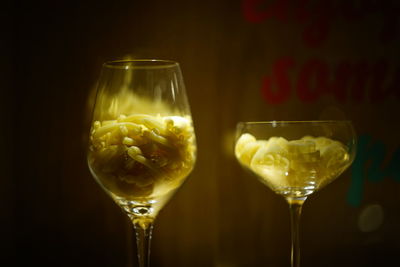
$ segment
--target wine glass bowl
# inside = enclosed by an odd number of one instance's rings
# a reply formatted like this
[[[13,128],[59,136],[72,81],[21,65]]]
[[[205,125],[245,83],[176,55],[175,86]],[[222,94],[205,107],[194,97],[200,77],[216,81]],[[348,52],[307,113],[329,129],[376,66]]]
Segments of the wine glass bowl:
[[[177,62],[162,60],[132,60],[107,62],[103,66],[99,81],[94,109],[87,156],[89,168],[93,176],[100,185],[127,214],[131,219],[137,232],[145,231],[143,236],[137,233],[139,250],[139,258],[140,266],[148,266],[148,252],[146,252],[151,233],[152,224],[158,213],[174,193],[182,184],[193,168],[196,160],[196,147],[195,136],[189,106],[179,65]]]
[[[159,202],[180,186],[192,169],[195,161],[194,153],[195,149],[193,129],[189,119],[176,116],[153,116],[141,114],[136,114],[128,116],[121,114],[117,120],[95,121],[91,136],[91,144],[88,159],[90,170],[97,180],[116,202],[126,209],[129,214],[141,216],[146,215],[155,216],[161,207]]]
[[[255,174],[258,179],[272,190],[286,199],[290,206],[292,225],[292,266],[299,266],[300,259],[298,237],[298,226],[302,205],[309,195],[329,184],[348,168],[354,160],[356,151],[356,137],[351,121],[270,121],[268,122],[241,122],[237,125],[235,149],[235,155],[241,165]]]

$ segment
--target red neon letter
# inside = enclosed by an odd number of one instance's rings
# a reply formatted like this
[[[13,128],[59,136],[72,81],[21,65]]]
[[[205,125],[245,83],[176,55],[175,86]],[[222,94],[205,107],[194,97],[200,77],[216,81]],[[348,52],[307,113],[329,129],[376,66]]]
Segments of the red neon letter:
[[[267,103],[274,104],[279,104],[285,102],[288,98],[290,94],[291,88],[290,81],[288,75],[289,68],[291,68],[294,64],[293,58],[286,57],[277,60],[274,64],[272,74],[271,76],[266,76],[263,78],[263,82],[261,90],[262,91],[262,95],[264,99]],[[276,89],[278,90],[273,90],[273,80],[276,84]]]

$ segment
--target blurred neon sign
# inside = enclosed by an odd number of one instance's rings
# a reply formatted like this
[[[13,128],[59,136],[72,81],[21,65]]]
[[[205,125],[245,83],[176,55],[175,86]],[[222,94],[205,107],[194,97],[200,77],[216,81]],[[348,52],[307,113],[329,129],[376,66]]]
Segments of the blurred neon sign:
[[[310,47],[318,47],[328,38],[331,28],[332,23],[339,19],[343,19],[348,22],[359,21],[369,16],[373,16],[377,14],[382,14],[382,24],[379,38],[381,42],[386,43],[398,38],[400,30],[399,23],[399,3],[395,1],[358,1],[346,0],[342,1],[326,0],[321,1],[301,0],[277,0],[273,1],[263,0],[242,0],[242,9],[243,15],[246,21],[252,23],[261,23],[270,19],[275,19],[283,23],[293,22],[303,24],[304,28],[302,33],[302,37],[305,43]]]
[[[290,57],[283,57],[276,60],[273,64],[271,74],[264,76],[262,82],[261,93],[265,101],[269,104],[280,104],[286,102],[294,92],[302,102],[313,102],[326,95],[333,95],[337,101],[342,103],[349,99],[354,103],[361,103],[365,101],[367,96],[369,96],[369,102],[374,103],[379,102],[390,97],[396,98],[400,100],[400,67],[395,68],[391,67],[386,60],[382,60],[372,63],[368,63],[365,61],[352,62],[348,61],[343,61],[333,68],[328,65],[325,61],[318,59],[310,59],[300,66],[296,65],[295,60]]]
[[[262,77],[261,95],[268,104],[281,104],[286,102],[294,95],[302,102],[307,103],[314,102],[325,96],[332,96],[339,102],[362,103],[367,100],[371,103],[378,103],[388,99],[400,100],[400,66],[391,64],[389,60],[382,58],[370,63],[363,59],[358,61],[345,59],[332,65],[323,59],[313,58],[300,62],[289,56],[284,56],[275,60],[272,64],[272,72]],[[303,25],[302,40],[308,47],[315,49],[321,46],[328,39],[333,23],[339,20],[344,20],[347,24],[365,19],[369,16],[379,15],[380,27],[378,34],[379,41],[384,44],[394,40],[400,36],[400,3],[395,1],[364,1],[346,0],[342,1],[326,0],[322,1],[300,0],[277,0],[273,1],[265,0],[242,0],[242,13],[245,20],[250,23],[255,24],[262,23],[273,18],[282,23],[295,23]],[[353,206],[361,205],[365,181],[377,182],[381,181],[386,177],[390,177],[400,183],[400,149],[398,148],[390,155],[386,146],[380,140],[374,140],[368,135],[360,135],[359,139],[357,156],[351,170],[351,182],[347,197],[348,203]]]
[[[357,156],[352,166],[351,173],[351,184],[348,192],[347,199],[348,203],[353,206],[359,206],[361,203],[365,181],[376,182],[382,181],[385,178],[391,178],[400,183],[400,150],[398,147],[389,158],[389,162],[385,164],[388,154],[388,149],[380,140],[373,140],[371,136],[367,135],[359,135]]]

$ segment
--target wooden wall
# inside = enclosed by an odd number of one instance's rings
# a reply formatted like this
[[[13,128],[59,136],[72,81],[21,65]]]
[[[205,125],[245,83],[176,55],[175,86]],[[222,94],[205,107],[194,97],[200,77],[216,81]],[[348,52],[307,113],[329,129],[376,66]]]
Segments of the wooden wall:
[[[5,167],[3,202],[6,255],[10,258],[9,266],[29,265],[56,266],[127,266],[135,261],[132,231],[126,216],[101,190],[88,171],[85,154],[89,107],[94,85],[103,61],[120,58],[162,58],[180,61],[191,105],[198,143],[198,161],[195,169],[186,182],[160,214],[156,222],[152,249],[152,266],[289,266],[290,240],[288,207],[284,200],[265,187],[238,165],[232,155],[232,138],[236,122],[242,120],[291,120],[344,118],[353,120],[362,142],[356,166],[328,187],[312,196],[305,203],[301,230],[303,266],[389,266],[396,258],[400,239],[398,206],[400,189],[396,154],[399,150],[398,104],[400,100],[399,87],[399,5],[394,1],[325,1],[222,0],[184,1],[133,1],[17,1],[13,10],[14,18],[9,22],[13,28],[11,65],[15,74],[8,77],[13,89],[3,92],[4,109],[13,115],[5,118],[13,132],[4,131]]]

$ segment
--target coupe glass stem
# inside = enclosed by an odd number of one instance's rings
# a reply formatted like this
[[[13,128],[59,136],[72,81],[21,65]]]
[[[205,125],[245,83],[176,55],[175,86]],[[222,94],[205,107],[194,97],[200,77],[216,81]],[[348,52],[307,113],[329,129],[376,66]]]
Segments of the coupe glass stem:
[[[291,267],[299,267],[300,265],[300,247],[299,228],[301,215],[302,207],[303,204],[306,199],[305,197],[299,198],[292,198],[288,197],[286,199],[289,204],[291,223],[291,239],[292,243],[291,250]]]
[[[137,247],[137,253],[138,257],[139,267],[149,267],[150,257],[150,246],[152,234],[153,226],[153,222],[151,221],[134,220],[133,223],[135,231]]]

